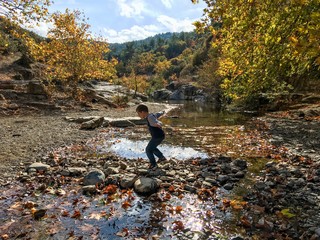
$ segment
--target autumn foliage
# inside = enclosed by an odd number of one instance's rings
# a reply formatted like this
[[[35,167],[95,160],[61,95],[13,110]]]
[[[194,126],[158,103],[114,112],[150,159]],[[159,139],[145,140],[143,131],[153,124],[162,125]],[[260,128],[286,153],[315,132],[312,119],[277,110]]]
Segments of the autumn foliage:
[[[227,96],[236,99],[249,99],[263,93],[277,93],[306,85],[319,86],[320,54],[319,42],[320,29],[320,2],[316,0],[283,0],[279,1],[265,0],[249,0],[245,1],[233,0],[220,0],[216,1],[206,0],[207,7],[204,11],[203,21],[199,21],[194,24],[200,32],[206,30],[210,31],[213,37],[212,48],[219,53],[209,60],[212,62],[211,75],[217,79],[221,79],[221,87]],[[210,69],[203,70],[210,74]]]
[[[32,24],[36,23],[47,16],[48,14],[48,6],[50,6],[51,2],[50,0],[0,0],[0,16],[6,17],[6,18],[11,20],[12,21],[20,24],[24,24],[28,23]]]
[[[102,80],[110,80],[116,72],[114,66],[118,63],[114,60],[109,61],[104,59],[105,54],[109,51],[108,44],[101,39],[94,39],[88,31],[90,26],[83,21],[79,22],[81,18],[81,13],[78,11],[71,12],[67,9],[65,13],[56,13],[52,15],[54,26],[48,33],[48,40],[37,45],[31,38],[28,43],[31,51],[31,55],[38,61],[45,63],[46,68],[45,73],[48,80],[58,80],[62,81],[67,85],[71,87],[72,95],[76,94],[77,85],[79,81],[95,79]]]

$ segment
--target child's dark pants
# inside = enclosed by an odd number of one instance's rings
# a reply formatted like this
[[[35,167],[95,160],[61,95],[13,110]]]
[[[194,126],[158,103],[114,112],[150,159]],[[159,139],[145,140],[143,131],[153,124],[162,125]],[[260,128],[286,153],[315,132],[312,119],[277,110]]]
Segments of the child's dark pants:
[[[149,142],[146,148],[146,153],[148,157],[152,167],[157,165],[156,162],[154,155],[155,155],[159,158],[163,158],[164,157],[162,153],[157,147],[164,139],[164,137],[162,138],[152,138]]]

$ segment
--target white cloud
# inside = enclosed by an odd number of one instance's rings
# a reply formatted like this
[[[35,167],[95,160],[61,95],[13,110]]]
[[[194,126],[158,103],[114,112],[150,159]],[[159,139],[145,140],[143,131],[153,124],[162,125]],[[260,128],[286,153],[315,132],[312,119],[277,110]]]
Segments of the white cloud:
[[[134,25],[134,26],[128,29],[124,29],[120,31],[117,31],[113,29],[108,29],[104,28],[104,34],[107,39],[108,43],[116,43],[114,42],[121,43],[135,40],[139,40],[144,39],[148,37],[153,36],[160,32],[158,27],[154,25],[150,25],[140,26]]]
[[[39,21],[38,26],[35,22],[32,27],[30,27],[26,26],[27,30],[28,28],[29,30],[34,32],[43,37],[46,37],[49,30],[49,29],[53,28],[53,23],[49,22],[49,23],[44,22],[40,22]]]
[[[130,18],[135,16],[139,16],[140,17],[142,12],[145,7],[144,1],[142,0],[135,0],[131,1],[123,0],[119,0],[117,1],[119,8],[120,6],[120,15],[125,17]]]
[[[172,7],[173,0],[161,0],[161,1],[166,8],[171,9]]]
[[[168,32],[179,32],[184,31],[186,32],[194,30],[195,27],[192,24],[195,20],[188,19],[188,18],[182,20],[176,19],[165,15],[161,15],[157,17],[157,21],[163,25],[164,25]]]

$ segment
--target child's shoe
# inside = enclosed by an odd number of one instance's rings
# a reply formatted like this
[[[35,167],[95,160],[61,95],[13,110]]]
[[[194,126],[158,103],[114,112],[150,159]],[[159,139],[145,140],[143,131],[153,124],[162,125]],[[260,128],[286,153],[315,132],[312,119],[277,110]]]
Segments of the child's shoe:
[[[150,164],[148,168],[149,170],[154,171],[159,167],[156,165],[152,165]]]
[[[157,162],[158,163],[160,163],[166,161],[168,160],[164,157],[160,158],[159,158]]]

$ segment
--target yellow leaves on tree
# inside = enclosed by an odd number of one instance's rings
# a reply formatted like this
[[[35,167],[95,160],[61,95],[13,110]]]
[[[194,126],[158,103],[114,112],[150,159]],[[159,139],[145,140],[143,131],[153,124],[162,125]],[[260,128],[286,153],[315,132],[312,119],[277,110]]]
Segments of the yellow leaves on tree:
[[[52,15],[54,26],[48,33],[48,41],[40,44],[30,43],[31,53],[36,60],[41,61],[47,66],[46,73],[49,81],[55,79],[63,81],[66,85],[71,86],[71,90],[73,94],[76,92],[77,83],[81,80],[90,80],[92,79],[107,80],[111,79],[115,74],[115,70],[114,66],[117,64],[116,60],[109,61],[104,58],[105,54],[109,51],[108,44],[101,39],[94,39],[88,31],[90,26],[83,21],[79,22],[82,14],[78,11],[71,12],[67,9],[65,13],[56,13]]]
[[[25,24],[29,23],[32,24],[36,23],[47,16],[48,15],[48,11],[47,7],[50,6],[51,2],[50,0],[0,0],[0,16],[4,16],[12,21],[21,24]]]
[[[223,79],[222,88],[228,97],[248,100],[252,97],[264,93],[276,93],[290,90],[290,84],[299,87],[295,79],[301,78],[300,83],[308,80],[311,85],[318,80],[320,65],[320,52],[319,43],[320,33],[319,28],[320,21],[319,0],[306,1],[302,0],[282,0],[278,1],[266,0],[245,1],[231,0],[208,0],[204,15],[203,21],[194,25],[200,30],[214,28],[213,35],[213,45],[221,51],[219,58],[216,58],[218,69],[212,69],[212,77]]]

